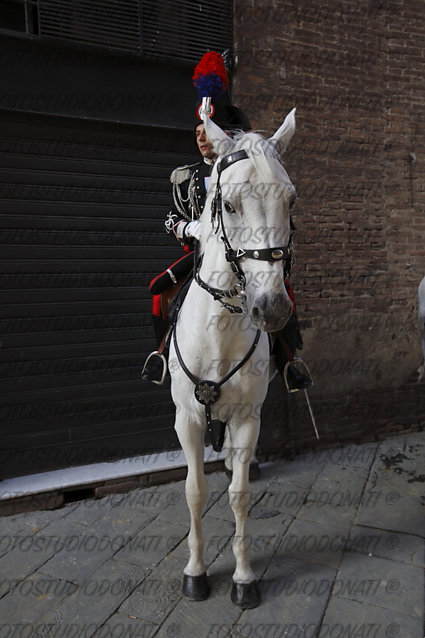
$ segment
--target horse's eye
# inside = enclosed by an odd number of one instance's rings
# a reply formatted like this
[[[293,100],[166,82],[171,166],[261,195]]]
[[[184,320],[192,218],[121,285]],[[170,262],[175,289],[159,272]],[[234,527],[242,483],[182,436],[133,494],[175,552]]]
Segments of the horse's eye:
[[[224,203],[224,207],[227,213],[228,213],[232,214],[236,212],[234,208],[229,202],[225,201]]]

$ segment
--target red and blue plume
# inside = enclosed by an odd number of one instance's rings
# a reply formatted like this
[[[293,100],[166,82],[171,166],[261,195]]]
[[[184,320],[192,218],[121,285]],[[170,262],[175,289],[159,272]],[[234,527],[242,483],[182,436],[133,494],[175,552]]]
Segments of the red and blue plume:
[[[214,51],[208,51],[201,59],[194,70],[193,83],[197,90],[199,101],[204,97],[211,97],[214,102],[218,101],[228,87],[229,81],[222,56]]]

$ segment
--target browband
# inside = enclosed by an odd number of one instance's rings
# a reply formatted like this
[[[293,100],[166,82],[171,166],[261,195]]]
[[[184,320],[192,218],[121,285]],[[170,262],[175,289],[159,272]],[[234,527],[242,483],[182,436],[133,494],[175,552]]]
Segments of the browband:
[[[220,175],[222,171],[232,164],[240,160],[249,158],[247,152],[243,148],[242,150],[232,153],[231,153],[223,158],[222,159],[217,166],[217,173]]]

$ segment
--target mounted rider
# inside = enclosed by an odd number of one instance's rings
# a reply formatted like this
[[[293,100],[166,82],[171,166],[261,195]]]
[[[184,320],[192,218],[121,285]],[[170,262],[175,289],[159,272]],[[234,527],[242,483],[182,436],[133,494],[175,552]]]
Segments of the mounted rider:
[[[168,212],[165,224],[166,232],[173,233],[187,254],[173,264],[166,270],[152,280],[150,287],[153,297],[153,317],[158,349],[149,355],[142,370],[142,379],[162,385],[167,371],[165,337],[168,327],[167,311],[166,307],[170,298],[177,292],[185,278],[189,275],[193,268],[193,257],[201,231],[200,217],[204,207],[210,177],[216,158],[210,142],[206,136],[203,123],[198,113],[198,121],[195,127],[196,143],[202,159],[194,164],[177,167],[171,174],[170,179],[173,185],[173,195],[174,207]],[[304,366],[290,365],[293,360],[296,350],[303,348],[295,307],[294,295],[288,279],[291,267],[291,260],[289,256],[284,263],[286,289],[293,303],[293,312],[284,329],[278,333],[274,333],[273,352],[276,368],[284,376],[288,391],[293,391],[309,387],[311,383],[311,378]],[[245,114],[239,108],[219,100],[215,104],[215,111],[210,118],[231,136],[238,131],[248,131],[252,128]],[[194,79],[205,58],[211,60],[213,52],[209,52],[195,69]],[[221,75],[224,84],[225,69],[223,64]],[[214,60],[215,67],[220,66],[220,61]],[[206,89],[211,94],[211,85]],[[291,231],[294,227],[291,218]]]

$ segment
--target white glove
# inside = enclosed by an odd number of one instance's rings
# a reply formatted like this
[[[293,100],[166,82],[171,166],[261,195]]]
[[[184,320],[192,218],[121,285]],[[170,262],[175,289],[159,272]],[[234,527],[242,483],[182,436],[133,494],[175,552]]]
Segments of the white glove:
[[[186,237],[193,237],[199,241],[201,236],[201,222],[199,221],[191,221],[186,226],[185,225],[183,230],[185,238]]]

